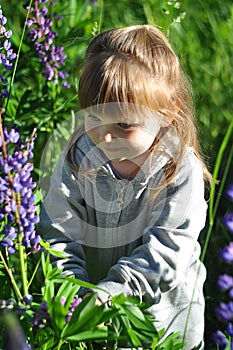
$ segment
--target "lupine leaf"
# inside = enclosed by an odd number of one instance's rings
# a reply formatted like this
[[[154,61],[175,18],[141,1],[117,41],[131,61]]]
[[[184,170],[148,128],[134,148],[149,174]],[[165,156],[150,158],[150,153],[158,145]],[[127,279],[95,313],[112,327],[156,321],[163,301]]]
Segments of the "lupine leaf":
[[[54,324],[56,332],[57,331],[62,331],[63,328],[65,323],[65,318],[69,311],[69,308],[79,288],[79,286],[74,286],[70,283],[68,281],[64,281],[58,290],[56,296],[53,300],[53,301],[50,305],[50,314]],[[64,303],[62,303],[61,298],[64,297],[65,299]]]
[[[89,289],[93,289],[103,291],[110,295],[112,295],[109,292],[91,283],[77,279],[73,277],[65,277],[66,279],[67,280],[73,283],[73,284],[77,284],[82,287],[88,288]]]
[[[64,258],[64,259],[70,257],[70,254],[69,254],[65,252],[59,251],[55,249],[51,248],[47,247],[49,248],[46,248],[49,253],[57,257]]]
[[[135,330],[134,328],[135,335],[136,334],[140,340],[141,341],[143,341],[151,344],[156,338],[157,342],[159,339],[159,337],[155,335],[154,335],[149,332],[139,330]]]
[[[70,335],[67,338],[66,336],[66,340],[74,341],[80,341],[78,342],[89,340],[97,340],[97,339],[101,340],[101,339],[103,340],[108,338],[108,329],[106,326],[98,329],[89,330],[74,334]]]
[[[61,298],[62,296],[66,298],[68,298],[72,293],[73,297],[78,290],[80,288],[77,286],[73,286],[69,281],[65,280],[64,280],[60,287],[59,287],[56,298]]]
[[[103,305],[99,306],[95,305],[96,299],[97,299],[97,295],[93,293],[93,294],[83,299],[82,302],[78,305],[73,314],[69,323],[64,328],[62,333],[62,337],[65,338],[76,333],[81,330],[84,330],[99,324],[100,323],[99,321],[103,312],[103,310],[105,306]]]
[[[182,349],[185,344],[181,344],[183,343],[183,339],[182,338],[178,338],[180,333],[181,332],[176,332],[171,334],[166,337],[162,343],[158,345],[157,350],[178,350]]]
[[[124,311],[124,310],[120,304],[118,307],[119,312],[119,316],[117,316],[121,325],[127,335],[127,330],[131,327],[130,324],[129,320],[126,315]]]
[[[45,301],[47,301],[48,305],[48,306],[52,304],[52,300],[54,296],[54,283],[51,281],[46,281],[45,285],[42,289],[42,293],[44,296]]]
[[[122,293],[118,295],[112,297],[112,303],[115,304],[121,304],[125,303],[126,299],[127,300],[126,296]]]
[[[5,271],[5,268],[3,263],[2,262],[1,260],[0,262],[0,274],[1,276],[5,276],[5,272],[4,274],[1,270]]]
[[[156,332],[156,330],[152,323],[148,322],[146,322],[146,320],[144,316],[137,307],[134,306],[122,305],[122,309],[123,308],[125,313],[128,317],[130,321],[135,327],[140,329],[143,330],[149,330],[154,333]]]
[[[67,313],[67,308],[62,305],[61,301],[57,298],[56,297],[50,305],[49,311],[54,328],[55,332],[58,334],[61,332],[64,326],[65,322],[65,317]]]
[[[45,258],[45,255],[43,251],[41,254],[41,262],[43,274],[45,277],[46,273]]]
[[[101,322],[99,323],[104,323],[115,317],[118,313],[118,310],[114,309],[105,309],[107,308],[103,309],[103,312],[99,321]]]
[[[127,329],[127,332],[132,345],[136,347],[143,345],[141,343],[141,342],[132,328],[128,328],[130,329]]]
[[[61,271],[55,268],[53,269],[47,273],[46,279],[49,280],[54,280],[56,278],[61,276]]]

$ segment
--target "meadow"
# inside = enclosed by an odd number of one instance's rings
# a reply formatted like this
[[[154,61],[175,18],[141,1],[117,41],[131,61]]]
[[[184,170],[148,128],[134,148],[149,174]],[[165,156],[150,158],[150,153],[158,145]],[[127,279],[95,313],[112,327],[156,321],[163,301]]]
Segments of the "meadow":
[[[233,349],[233,275],[232,271],[233,257],[233,138],[232,97],[233,75],[232,61],[233,53],[233,3],[229,0],[195,0],[166,1],[156,0],[120,0],[113,3],[109,0],[56,0],[7,1],[1,0],[0,5],[0,113],[1,117],[0,128],[0,230],[0,322],[4,330],[1,335],[1,349],[6,349],[5,341],[12,345],[8,349],[14,349],[14,342],[19,341],[17,349],[30,349],[26,342],[30,343],[32,349],[102,349],[100,342],[116,350],[119,338],[126,339],[137,349],[144,342],[152,343],[152,349],[182,349],[182,344],[175,334],[158,346],[161,334],[157,334],[146,312],[146,305],[141,305],[137,299],[126,298],[122,295],[113,299],[109,310],[95,305],[95,294],[80,303],[77,290],[86,283],[71,279],[62,280],[59,271],[50,266],[49,255],[42,255],[39,264],[33,257],[41,247],[49,252],[49,248],[37,235],[36,230],[41,202],[41,184],[45,182],[55,162],[53,155],[58,153],[74,127],[78,104],[77,87],[87,45],[92,37],[104,30],[116,27],[150,23],[156,25],[165,33],[181,61],[184,70],[190,78],[193,87],[198,131],[201,149],[209,170],[213,175],[213,184],[205,191],[209,207],[206,225],[200,236],[202,251],[201,258],[207,269],[205,288],[206,307],[205,342],[207,350],[221,349]],[[45,282],[40,284],[36,275],[41,268]],[[48,139],[54,148],[44,153]],[[104,321],[106,325],[101,328],[95,327]]]

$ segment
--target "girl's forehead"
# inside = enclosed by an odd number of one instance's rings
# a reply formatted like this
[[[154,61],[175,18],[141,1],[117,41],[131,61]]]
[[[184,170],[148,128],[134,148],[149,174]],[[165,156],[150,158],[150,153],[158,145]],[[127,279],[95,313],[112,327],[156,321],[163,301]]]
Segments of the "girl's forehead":
[[[121,122],[134,123],[142,123],[149,119],[154,118],[159,118],[161,117],[159,113],[144,106],[128,103],[117,103],[113,102],[115,103],[110,103],[100,104],[86,108],[85,110],[86,114],[92,114],[100,117],[106,120]]]

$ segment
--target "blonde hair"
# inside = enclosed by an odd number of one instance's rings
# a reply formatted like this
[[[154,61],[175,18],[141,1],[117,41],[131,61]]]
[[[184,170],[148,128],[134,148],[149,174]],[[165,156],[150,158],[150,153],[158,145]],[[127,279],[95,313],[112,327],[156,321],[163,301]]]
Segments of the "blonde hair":
[[[78,92],[79,100],[79,104],[82,109],[92,106],[112,102],[120,102],[143,106],[161,114],[172,121],[173,126],[184,144],[194,149],[196,155],[202,164],[205,177],[210,180],[211,176],[204,163],[200,154],[196,129],[194,123],[195,118],[193,105],[192,90],[190,84],[181,67],[179,60],[164,34],[158,29],[151,25],[139,25],[122,28],[111,29],[96,36],[90,43],[87,49],[84,67],[80,79]],[[166,184],[170,182],[174,176],[177,170],[177,165],[172,164],[167,170]],[[180,162],[182,159],[182,151],[180,154]]]

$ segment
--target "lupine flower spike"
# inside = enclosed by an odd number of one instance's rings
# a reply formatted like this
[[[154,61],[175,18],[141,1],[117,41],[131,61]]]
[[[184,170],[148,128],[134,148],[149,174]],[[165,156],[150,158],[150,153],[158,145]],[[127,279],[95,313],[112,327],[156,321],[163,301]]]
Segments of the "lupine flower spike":
[[[228,292],[231,299],[229,302],[221,302],[220,305],[215,308],[215,312],[218,319],[224,324],[225,328],[225,332],[218,330],[213,334],[212,338],[215,343],[218,344],[219,349],[222,350],[229,348],[233,349],[233,303],[233,276],[226,274],[221,274],[218,279],[218,285],[223,292]],[[233,242],[231,242],[218,252],[225,262],[233,267]],[[228,230],[229,232],[233,233],[233,212],[227,212],[222,219],[222,222]],[[226,194],[230,200],[233,200],[233,185],[230,185],[227,190]]]
[[[8,98],[9,96],[9,92],[6,87],[8,82],[7,77],[6,79],[7,72],[13,68],[13,64],[12,61],[16,58],[16,54],[13,50],[11,46],[11,41],[10,43],[9,39],[12,35],[12,31],[7,29],[5,26],[7,22],[7,18],[5,17],[4,17],[2,9],[0,4],[0,66],[1,70],[0,79],[0,97],[1,99]],[[4,73],[5,70],[5,74]]]
[[[0,185],[0,218],[2,222],[5,220],[5,224],[3,228],[3,233],[0,237],[0,244],[7,249],[9,254],[14,254],[18,244],[22,243],[27,248],[37,251],[40,247],[39,245],[40,237],[36,235],[35,226],[38,222],[39,218],[36,212],[35,197],[33,190],[36,186],[32,179],[31,174],[33,166],[29,161],[33,156],[32,150],[34,145],[35,133],[29,138],[27,138],[25,143],[20,139],[19,130],[16,126],[9,131],[1,123],[0,128],[0,170],[1,174]],[[21,236],[21,242],[18,241]]]
[[[68,73],[67,73],[62,70],[65,64],[66,55],[63,47],[54,45],[54,38],[58,35],[53,29],[52,31],[53,22],[49,14],[48,8],[44,5],[50,1],[46,0],[35,0],[31,9],[31,18],[27,20],[27,25],[30,29],[29,36],[34,43],[34,46],[38,55],[40,59],[40,63],[45,67],[43,74],[47,81],[51,81],[56,85],[61,78],[63,87],[68,88],[70,87],[65,79],[68,77]],[[61,20],[63,16],[59,16],[54,12],[53,17],[54,20]],[[56,2],[52,1],[49,6],[54,6]],[[28,4],[24,7],[28,10]]]
[[[218,346],[219,350],[223,350],[227,347],[228,343],[228,342],[224,334],[219,330],[217,330],[214,334],[213,332],[212,338],[215,343],[219,345]]]

